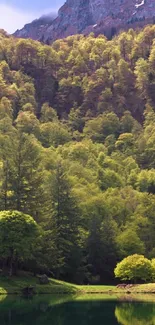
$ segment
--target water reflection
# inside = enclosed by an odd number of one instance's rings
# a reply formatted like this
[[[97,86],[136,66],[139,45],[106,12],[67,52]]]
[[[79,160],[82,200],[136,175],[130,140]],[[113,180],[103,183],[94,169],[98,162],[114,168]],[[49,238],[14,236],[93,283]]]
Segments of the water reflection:
[[[65,296],[42,296],[36,297],[30,300],[25,300],[18,297],[0,297],[0,325],[68,325],[116,325],[120,324],[125,325],[155,325],[155,305],[153,300],[155,300],[154,296],[148,298],[146,302],[142,301],[144,298],[130,297],[130,302],[128,297],[100,296],[95,296],[93,295],[77,297],[69,296],[63,295]],[[141,301],[134,301],[138,299]]]
[[[133,302],[131,303],[122,303],[116,306],[115,313],[116,318],[119,324],[126,325],[155,325],[155,304],[153,303],[143,303]]]

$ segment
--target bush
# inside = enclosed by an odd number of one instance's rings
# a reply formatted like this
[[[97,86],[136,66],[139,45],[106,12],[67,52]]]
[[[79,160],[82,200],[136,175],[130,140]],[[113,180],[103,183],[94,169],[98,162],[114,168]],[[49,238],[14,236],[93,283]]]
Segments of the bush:
[[[17,211],[1,211],[0,214],[0,251],[1,257],[5,263],[9,265],[9,273],[11,277],[14,265],[19,262],[24,261],[31,257],[33,249],[34,244],[38,235],[38,227],[36,223],[32,217],[21,212]]]
[[[123,259],[120,263],[118,263],[114,271],[115,275],[115,277],[119,278],[124,281],[128,280],[136,283],[137,281],[141,281],[141,280],[146,282],[152,280],[153,271],[153,267],[150,261],[142,255],[134,254],[135,255],[127,256],[129,257]]]
[[[151,261],[152,267],[153,268],[152,277],[153,282],[155,282],[155,259],[154,257]]]

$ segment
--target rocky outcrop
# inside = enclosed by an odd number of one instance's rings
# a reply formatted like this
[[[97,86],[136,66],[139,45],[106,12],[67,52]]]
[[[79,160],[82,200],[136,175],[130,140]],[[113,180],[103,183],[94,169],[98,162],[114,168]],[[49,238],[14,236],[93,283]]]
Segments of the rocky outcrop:
[[[14,36],[21,37],[29,37],[47,42],[51,42],[59,38],[63,38],[67,36],[79,33],[87,34],[93,31],[95,34],[104,33],[111,37],[119,28],[128,28],[134,25],[144,25],[148,23],[154,23],[155,17],[155,0],[67,0],[63,6],[60,9],[56,18],[50,22],[50,20],[46,21],[37,20],[27,25],[21,30],[16,32]]]
[[[48,275],[43,274],[45,275],[40,276],[39,279],[39,283],[43,285],[49,284],[49,280],[47,276]]]

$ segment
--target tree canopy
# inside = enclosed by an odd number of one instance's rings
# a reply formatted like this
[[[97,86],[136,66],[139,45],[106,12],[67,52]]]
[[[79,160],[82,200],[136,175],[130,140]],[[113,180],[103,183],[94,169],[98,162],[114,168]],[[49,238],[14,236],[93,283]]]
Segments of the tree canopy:
[[[9,264],[10,269],[8,274],[12,275],[13,269],[16,263],[24,261],[30,257],[33,252],[33,247],[36,241],[36,237],[38,236],[38,227],[36,223],[33,218],[18,211],[2,211],[0,214],[0,255],[3,260],[4,264]]]
[[[117,265],[114,272],[115,272],[115,276],[121,279],[122,280],[130,280],[135,282],[140,280],[147,281],[152,280],[153,268],[153,267],[150,261],[142,255],[135,254],[125,258],[119,263]]]
[[[0,207],[1,213],[20,213],[22,223],[22,216],[29,215],[35,228],[39,227],[41,233],[31,255],[30,244],[26,245],[13,263],[18,267],[35,272],[51,272],[57,278],[78,283],[108,283],[114,280],[114,269],[117,263],[129,255],[138,254],[145,254],[146,258],[155,259],[155,95],[155,46],[154,42],[155,26],[147,26],[143,29],[135,30],[131,29],[116,36],[111,40],[100,34],[97,38],[92,34],[87,36],[77,35],[56,41],[49,46],[35,41],[16,39],[0,31]],[[6,253],[1,242],[0,268],[6,268],[6,258],[10,260],[10,256],[3,257]],[[16,220],[14,245],[18,245],[18,220]],[[10,238],[4,247],[8,247]]]

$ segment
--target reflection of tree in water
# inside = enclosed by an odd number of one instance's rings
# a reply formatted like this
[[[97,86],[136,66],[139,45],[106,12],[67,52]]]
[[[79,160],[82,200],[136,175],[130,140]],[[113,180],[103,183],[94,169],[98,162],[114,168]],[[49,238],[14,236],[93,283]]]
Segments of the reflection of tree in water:
[[[39,296],[32,299],[25,299],[18,297],[14,297],[8,296],[4,301],[0,302],[0,325],[29,325],[33,324],[42,325],[51,325],[51,324],[55,325],[59,325],[63,324],[62,320],[63,316],[59,311],[59,305],[63,304],[67,301],[72,299],[72,297],[63,295],[63,297],[59,296]],[[53,322],[55,318],[56,322]]]
[[[124,325],[155,325],[155,304],[151,303],[143,303],[134,302],[130,303],[125,303],[119,304],[116,306],[115,313],[116,318],[119,324]]]
[[[0,303],[0,325],[66,325],[93,325],[95,324],[100,325],[104,324],[113,325],[117,324],[114,313],[115,307],[116,302],[112,301],[90,301],[75,301],[73,297],[66,297],[65,294],[63,298],[58,297],[56,301],[55,297],[52,298],[44,297],[35,298],[27,301],[22,299],[16,298],[13,299],[7,298],[4,303]]]
[[[0,325],[74,325],[104,325],[102,324],[109,325],[155,325],[155,305],[152,303],[130,302],[120,302],[113,300],[100,300],[96,299],[84,300],[82,296],[82,300],[75,300],[75,296],[69,296],[65,295],[61,296],[52,296],[39,296],[28,300],[10,296],[0,302]]]

